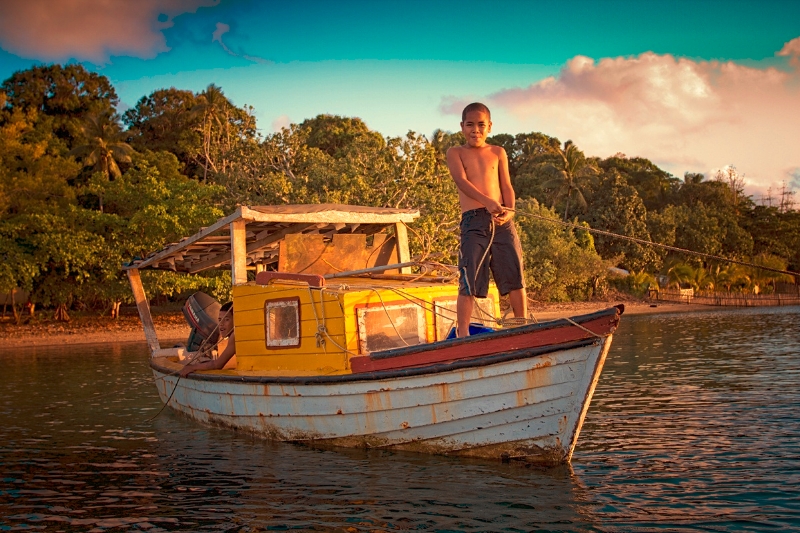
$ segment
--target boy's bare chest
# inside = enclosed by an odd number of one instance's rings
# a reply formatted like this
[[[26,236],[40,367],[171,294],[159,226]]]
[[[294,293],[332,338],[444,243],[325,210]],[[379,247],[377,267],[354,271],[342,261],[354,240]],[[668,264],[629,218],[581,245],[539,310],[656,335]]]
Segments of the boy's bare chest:
[[[499,162],[499,158],[489,150],[482,150],[478,151],[468,150],[464,150],[461,154],[461,159],[465,169],[468,178],[478,178],[484,176],[496,175]]]

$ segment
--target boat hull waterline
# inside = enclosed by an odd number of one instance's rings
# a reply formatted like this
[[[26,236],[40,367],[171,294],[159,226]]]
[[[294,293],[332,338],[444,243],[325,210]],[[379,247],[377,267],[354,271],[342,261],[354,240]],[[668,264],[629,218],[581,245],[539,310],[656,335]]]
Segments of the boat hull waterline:
[[[611,334],[569,342],[420,368],[356,374],[302,378],[208,374],[195,374],[178,380],[173,365],[158,357],[151,362],[161,399],[171,407],[199,421],[250,432],[272,440],[303,443],[315,446],[377,448],[557,465],[569,461],[612,340]]]

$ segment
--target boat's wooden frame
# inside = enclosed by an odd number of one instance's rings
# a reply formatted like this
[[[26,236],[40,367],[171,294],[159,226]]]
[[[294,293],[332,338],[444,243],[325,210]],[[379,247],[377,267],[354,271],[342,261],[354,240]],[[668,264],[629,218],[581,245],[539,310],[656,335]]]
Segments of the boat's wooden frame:
[[[355,353],[357,342],[351,339],[342,340],[345,365],[327,372],[299,367],[296,371],[259,369],[197,372],[183,378],[176,377],[183,364],[175,358],[179,350],[160,347],[139,273],[144,267],[193,273],[206,268],[231,268],[234,291],[247,301],[277,301],[274,283],[284,284],[284,299],[292,287],[305,287],[313,307],[316,290],[322,307],[326,280],[358,281],[355,275],[390,269],[401,272],[388,279],[411,280],[406,225],[419,215],[416,211],[336,206],[239,207],[234,213],[190,237],[126,266],[152,358],[151,363],[161,399],[175,409],[202,421],[256,433],[273,439],[329,446],[359,446],[557,464],[570,460],[623,308],[619,306],[577,317],[507,329],[466,338],[440,341],[371,353]],[[291,232],[370,233],[393,227],[400,263],[323,276],[263,272],[265,262],[275,262],[278,242]],[[338,303],[343,319],[354,320],[350,293],[351,289],[339,289]],[[247,268],[257,270],[256,282],[247,283]],[[414,280],[417,291],[427,283]]]

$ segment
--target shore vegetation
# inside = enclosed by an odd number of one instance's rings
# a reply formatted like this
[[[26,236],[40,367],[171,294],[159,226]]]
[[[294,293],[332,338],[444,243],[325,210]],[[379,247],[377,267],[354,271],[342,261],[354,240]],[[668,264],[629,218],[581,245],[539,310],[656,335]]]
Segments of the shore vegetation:
[[[156,89],[124,112],[110,80],[77,64],[53,64],[17,72],[0,85],[0,298],[17,323],[44,311],[64,321],[73,313],[91,312],[116,318],[132,298],[120,265],[194,232],[241,204],[347,203],[370,206],[418,208],[422,215],[410,232],[412,255],[455,264],[458,245],[459,199],[444,158],[448,147],[464,142],[461,134],[438,129],[429,136],[412,131],[395,138],[370,129],[360,118],[324,114],[267,134],[259,134],[252,107],[234,105],[214,83],[198,93],[175,88]],[[655,288],[770,294],[796,282],[791,276],[697,257],[588,232],[590,228],[782,270],[800,271],[800,216],[789,190],[780,202],[758,204],[743,192],[743,181],[733,168],[713,176],[691,173],[675,178],[642,156],[586,157],[576,144],[538,132],[494,135],[488,141],[506,148],[511,177],[518,199],[516,218],[524,251],[529,296],[540,302],[584,301],[622,290],[640,296]],[[143,272],[146,291],[156,302],[166,303],[198,289],[225,300],[229,280],[223,272],[188,276]],[[573,222],[577,227],[565,228],[561,221]]]

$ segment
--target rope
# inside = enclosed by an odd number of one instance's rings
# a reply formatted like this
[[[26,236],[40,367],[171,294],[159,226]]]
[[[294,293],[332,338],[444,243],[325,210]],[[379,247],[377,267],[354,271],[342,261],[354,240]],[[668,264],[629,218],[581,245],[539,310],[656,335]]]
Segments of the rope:
[[[579,324],[572,320],[572,319],[565,317],[564,320],[591,334],[592,335],[597,338],[604,338],[603,336],[598,334]]]
[[[139,425],[151,422],[161,414],[170,402],[182,377],[179,374],[183,368],[171,372],[159,378],[154,378],[154,383],[165,378],[177,375],[179,375],[169,396],[158,412],[150,418],[143,421]],[[188,362],[184,364],[184,367],[192,364],[204,354],[204,348],[209,339],[210,339],[219,328],[219,320],[207,338],[205,338],[192,358]],[[217,347],[223,339],[218,339],[211,348]],[[225,317],[232,312],[232,308],[229,308],[225,313]]]
[[[326,340],[328,340],[337,348],[346,354],[357,356],[357,354],[338,344],[333,337],[330,336],[326,326],[326,319],[324,315],[324,305],[323,292],[327,289],[319,289],[322,313],[322,321],[320,324],[320,320],[316,310],[316,306],[310,286],[309,288],[308,286],[309,296],[311,300],[312,307],[317,325],[317,330],[315,333],[315,339],[317,343],[317,347],[321,346],[327,354]]]
[[[708,259],[736,264],[740,265],[769,271],[782,274],[796,276],[800,277],[800,272],[779,269],[738,260],[690,250],[686,249],[654,242],[630,236],[622,235],[607,231],[588,227],[564,221],[557,220],[540,215],[525,211],[506,208],[507,210],[516,212],[522,215],[557,224],[575,229],[582,230],[613,238],[631,241],[639,244],[652,246],[681,253],[702,257]]]

